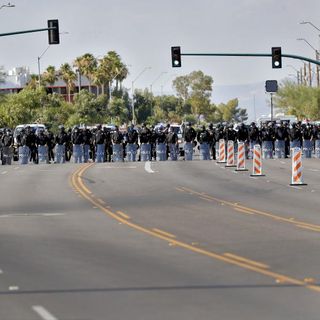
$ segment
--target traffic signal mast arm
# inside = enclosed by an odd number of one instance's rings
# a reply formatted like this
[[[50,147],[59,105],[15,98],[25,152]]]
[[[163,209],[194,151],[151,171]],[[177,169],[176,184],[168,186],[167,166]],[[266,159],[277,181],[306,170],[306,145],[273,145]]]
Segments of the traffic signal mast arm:
[[[7,36],[15,35],[20,34],[30,33],[46,31],[51,30],[56,30],[56,27],[51,27],[53,28],[48,28],[36,29],[20,31],[13,32],[7,33],[2,33],[1,32],[0,37]]]
[[[219,56],[238,57],[272,57],[272,53],[181,53],[181,56]],[[282,57],[290,58],[295,59],[306,61],[320,66],[320,61],[319,61],[305,57],[291,54],[286,54],[282,53],[281,56]]]

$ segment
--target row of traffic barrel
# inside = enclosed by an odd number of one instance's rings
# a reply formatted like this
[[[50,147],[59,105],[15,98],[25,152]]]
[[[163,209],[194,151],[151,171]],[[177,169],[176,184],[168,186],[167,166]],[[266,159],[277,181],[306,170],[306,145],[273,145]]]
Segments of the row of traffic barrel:
[[[235,151],[234,141],[228,141],[226,146],[225,140],[220,140],[218,147],[218,163],[223,163],[227,167],[236,167],[235,171],[249,171],[246,167],[246,147],[244,142],[239,142],[237,146],[237,154]],[[306,185],[303,179],[302,156],[302,149],[299,147],[292,147],[291,150],[292,168],[291,181],[290,185],[294,186],[297,185]],[[252,151],[252,172],[251,176],[256,177],[265,176],[262,171],[262,166],[263,152],[260,144],[254,144]]]

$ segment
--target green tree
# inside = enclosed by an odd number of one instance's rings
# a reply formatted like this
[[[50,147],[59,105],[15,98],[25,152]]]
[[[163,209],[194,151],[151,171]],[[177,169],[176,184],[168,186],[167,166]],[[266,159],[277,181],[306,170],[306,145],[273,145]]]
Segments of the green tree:
[[[74,104],[74,110],[75,110],[73,118],[78,122],[72,124],[84,124],[91,125],[102,122],[107,115],[105,107],[107,101],[105,96],[101,96],[97,97],[93,94],[85,90],[81,90],[80,93],[75,95]]]
[[[54,84],[58,79],[58,75],[55,67],[51,65],[50,66],[49,65],[44,73],[43,72],[42,79],[45,84],[54,85]]]
[[[236,98],[227,102],[226,104],[222,103],[218,105],[218,114],[220,113],[222,116],[222,120],[230,122],[232,121],[237,122],[241,122],[246,121],[248,117],[246,109],[242,109],[238,107],[238,99]]]
[[[76,79],[76,75],[74,71],[72,69],[70,65],[71,64],[65,63],[61,65],[59,72],[59,74],[64,82],[66,83],[68,99],[69,102],[71,102],[71,92],[74,88],[75,86],[74,82]]]
[[[117,98],[112,99],[110,105],[108,109],[108,113],[113,122],[118,125],[124,124],[129,122],[129,112],[124,99],[123,98],[119,98],[115,97]]]
[[[307,118],[313,120],[318,120],[320,117],[320,89],[318,88],[304,86],[295,84],[294,82],[286,80],[280,84],[280,88],[275,97],[275,104],[278,109],[287,114],[296,116],[300,120]]]
[[[95,73],[97,68],[97,60],[91,53],[87,53],[77,58],[76,58],[73,63],[74,66],[79,70],[80,74],[86,76],[89,82],[89,91],[91,94],[91,89],[93,81],[95,77]]]
[[[209,114],[210,110],[210,99],[211,97],[213,80],[211,76],[206,75],[201,71],[192,71],[189,75],[177,77],[173,82],[173,86],[177,93],[178,97],[182,98],[185,105],[187,104],[191,106],[192,113],[196,115],[202,114],[205,116]]]
[[[142,123],[147,121],[148,117],[150,117],[153,115],[154,105],[154,101],[152,93],[146,89],[144,91],[140,90],[135,90],[134,98],[135,104],[135,116],[137,120],[137,123]]]

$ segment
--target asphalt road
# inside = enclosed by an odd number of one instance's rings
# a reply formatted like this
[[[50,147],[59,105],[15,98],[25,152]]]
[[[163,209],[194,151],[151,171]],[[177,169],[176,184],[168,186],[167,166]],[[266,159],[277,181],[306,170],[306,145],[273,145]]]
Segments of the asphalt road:
[[[269,160],[264,162],[265,177],[250,177],[250,172],[238,172],[212,161],[137,163],[122,163],[9,166],[0,167],[0,320],[54,320],[173,319],[177,320],[212,319],[262,320],[271,319],[319,319],[320,283],[320,196],[320,160],[303,160],[305,186],[290,186],[291,160]],[[251,171],[251,163],[246,164]]]

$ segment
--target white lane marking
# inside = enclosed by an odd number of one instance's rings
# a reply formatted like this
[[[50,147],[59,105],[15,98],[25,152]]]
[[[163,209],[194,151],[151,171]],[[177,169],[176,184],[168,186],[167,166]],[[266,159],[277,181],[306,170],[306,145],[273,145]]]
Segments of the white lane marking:
[[[9,291],[18,291],[19,289],[19,287],[14,285],[13,286],[9,286],[8,290],[9,288]]]
[[[3,274],[3,272],[0,268],[0,274]]]
[[[151,169],[151,163],[152,162],[149,161],[145,162],[145,170],[149,173],[153,173],[156,172]]]
[[[0,173],[3,175],[7,173],[7,172],[8,171],[4,171]]]
[[[301,187],[293,186],[289,186],[290,188],[299,189],[297,190],[302,190],[302,188]]]
[[[32,308],[42,319],[47,320],[59,320],[54,316],[47,310],[43,307],[39,305],[34,305],[36,306],[32,306]]]
[[[320,170],[318,169],[309,169],[309,171],[315,172],[319,172]]]
[[[103,167],[97,167],[94,169],[135,169],[138,167],[134,166],[122,166],[124,167],[119,166],[115,167],[111,166],[105,166]]]
[[[279,162],[282,164],[286,164],[286,162],[282,161]]]
[[[17,170],[21,167],[15,167],[14,170]]]
[[[0,215],[0,218],[6,218],[23,217],[28,217],[43,216],[47,217],[56,216],[62,216],[65,214],[61,213],[19,213],[17,214],[4,214]]]

